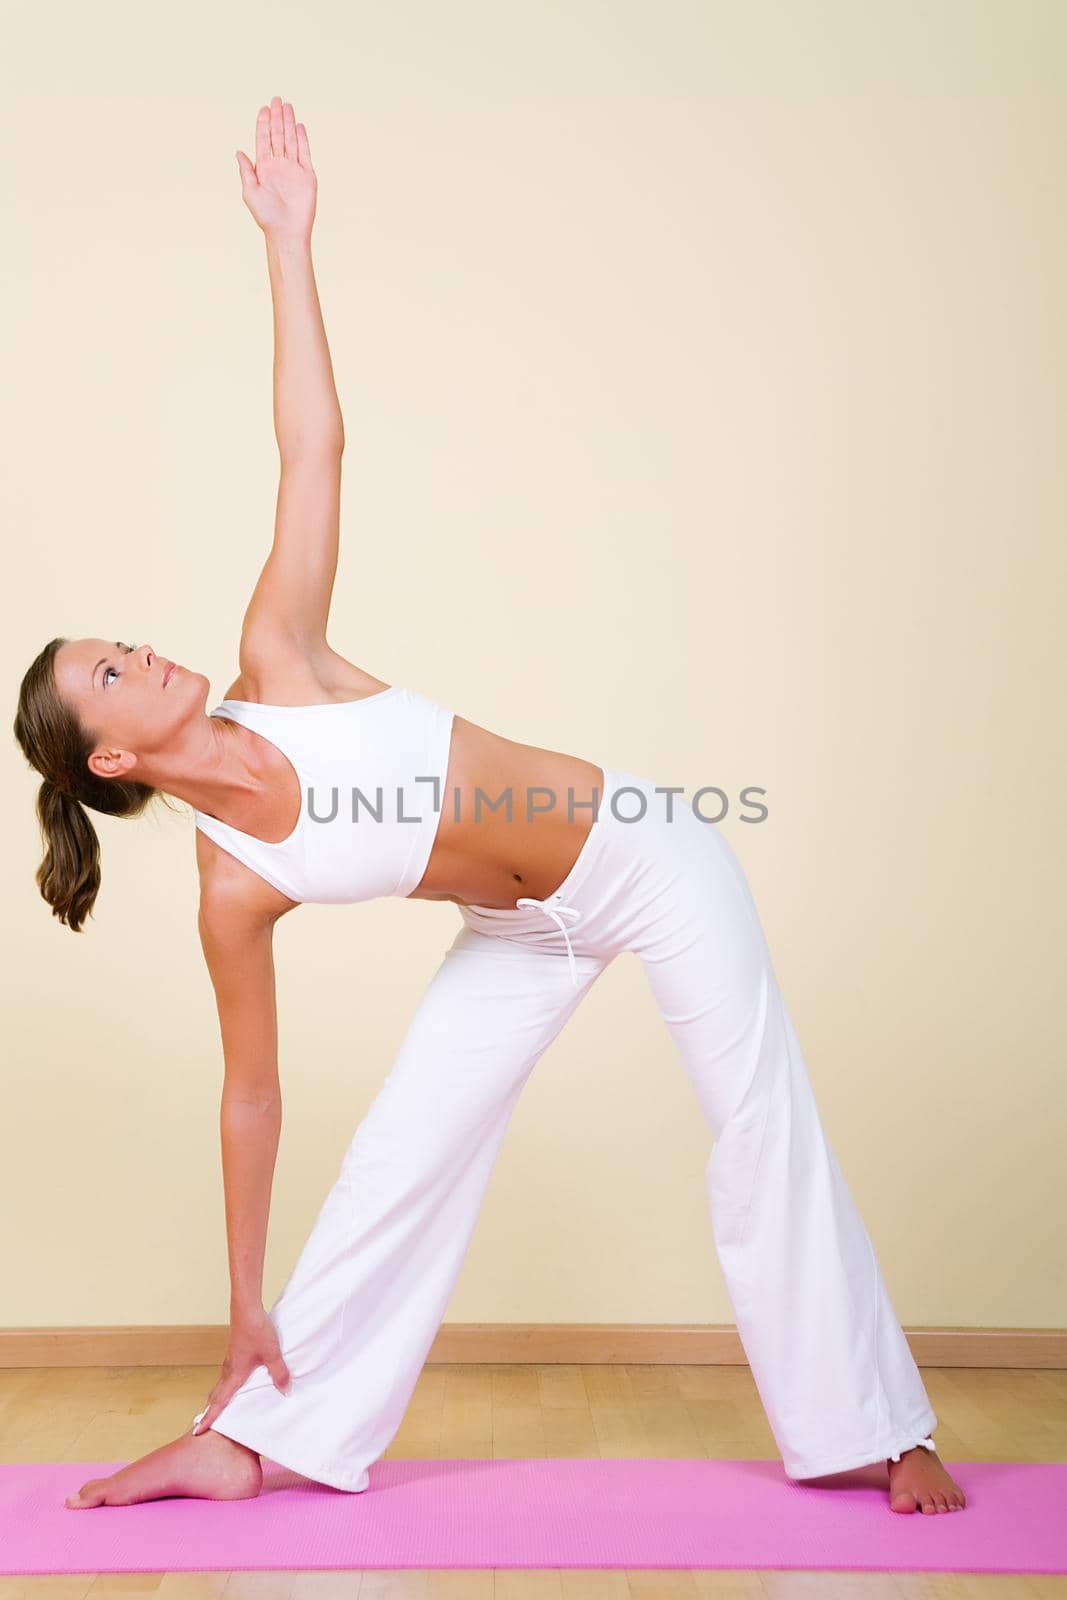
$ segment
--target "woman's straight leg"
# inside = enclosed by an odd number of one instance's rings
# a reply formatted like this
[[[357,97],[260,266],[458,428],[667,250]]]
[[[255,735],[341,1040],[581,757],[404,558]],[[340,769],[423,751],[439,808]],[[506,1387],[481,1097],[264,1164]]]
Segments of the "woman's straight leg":
[[[738,1330],[788,1477],[814,1477],[878,1461],[917,1444],[937,1419],[890,1300],[873,1246],[823,1126],[796,1031],[779,988],[750,888],[729,843],[716,827],[680,808],[672,824],[663,823],[662,855],[671,875],[661,909],[636,949],[714,1137],[706,1174],[713,1233]]]
[[[420,1001],[385,1081],[361,1122],[292,1273],[269,1311],[292,1379],[291,1394],[281,1395],[263,1366],[253,1372],[212,1423],[218,1431],[317,1481],[357,1492],[369,1486],[368,1466],[384,1452],[397,1430],[452,1293],[508,1121],[530,1072],[608,961],[583,956],[576,987],[561,954],[517,947],[465,927],[460,930]]]

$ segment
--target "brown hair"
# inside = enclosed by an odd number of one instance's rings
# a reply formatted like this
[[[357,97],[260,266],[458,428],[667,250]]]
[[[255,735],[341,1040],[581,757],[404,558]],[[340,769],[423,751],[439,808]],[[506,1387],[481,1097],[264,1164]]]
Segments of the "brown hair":
[[[101,880],[99,838],[84,807],[112,816],[131,817],[142,814],[155,797],[167,801],[163,791],[133,779],[101,779],[86,764],[97,742],[97,734],[85,729],[57,689],[54,672],[54,657],[67,638],[57,636],[46,645],[26,671],[20,687],[13,732],[29,764],[43,776],[35,806],[47,852],[35,875],[40,892],[58,920],[78,932],[94,906]]]

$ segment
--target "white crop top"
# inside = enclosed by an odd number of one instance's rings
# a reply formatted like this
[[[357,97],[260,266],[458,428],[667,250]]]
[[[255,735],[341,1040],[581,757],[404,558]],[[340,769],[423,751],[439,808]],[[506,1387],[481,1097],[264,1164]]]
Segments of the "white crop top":
[[[406,897],[417,886],[428,862],[443,807],[454,713],[415,691],[396,685],[357,700],[306,706],[277,706],[224,698],[210,714],[244,724],[281,749],[299,775],[302,797],[300,816],[292,834],[278,843],[267,843],[196,809],[195,826],[292,900],[317,903],[348,903],[390,896]]]

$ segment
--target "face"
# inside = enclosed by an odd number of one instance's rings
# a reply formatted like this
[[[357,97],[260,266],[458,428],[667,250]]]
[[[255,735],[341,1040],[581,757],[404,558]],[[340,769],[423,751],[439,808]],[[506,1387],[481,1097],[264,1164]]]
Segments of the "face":
[[[192,718],[203,714],[210,685],[206,677],[157,654],[151,646],[96,638],[87,638],[65,642],[54,657],[54,674],[58,693],[77,715],[83,727],[96,731],[96,746],[87,764],[99,777],[145,776],[135,771],[138,757],[147,760],[173,743],[180,729]]]

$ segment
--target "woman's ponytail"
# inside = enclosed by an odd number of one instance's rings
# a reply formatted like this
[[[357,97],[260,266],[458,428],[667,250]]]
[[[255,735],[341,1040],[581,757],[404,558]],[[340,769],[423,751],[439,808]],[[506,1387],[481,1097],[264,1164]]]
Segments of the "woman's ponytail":
[[[35,877],[42,896],[60,922],[78,932],[91,912],[101,883],[99,839],[86,808],[121,818],[140,815],[154,798],[167,799],[162,790],[135,780],[98,778],[88,767],[88,759],[98,740],[83,727],[57,690],[54,672],[54,656],[67,639],[59,636],[48,643],[28,669],[21,684],[13,731],[29,763],[44,778],[35,804],[46,851]]]
[[[86,810],[74,796],[46,777],[38,793],[36,810],[47,851],[36,873],[36,880],[42,896],[51,907],[55,916],[74,931],[80,931],[94,904],[101,882],[99,839]]]

